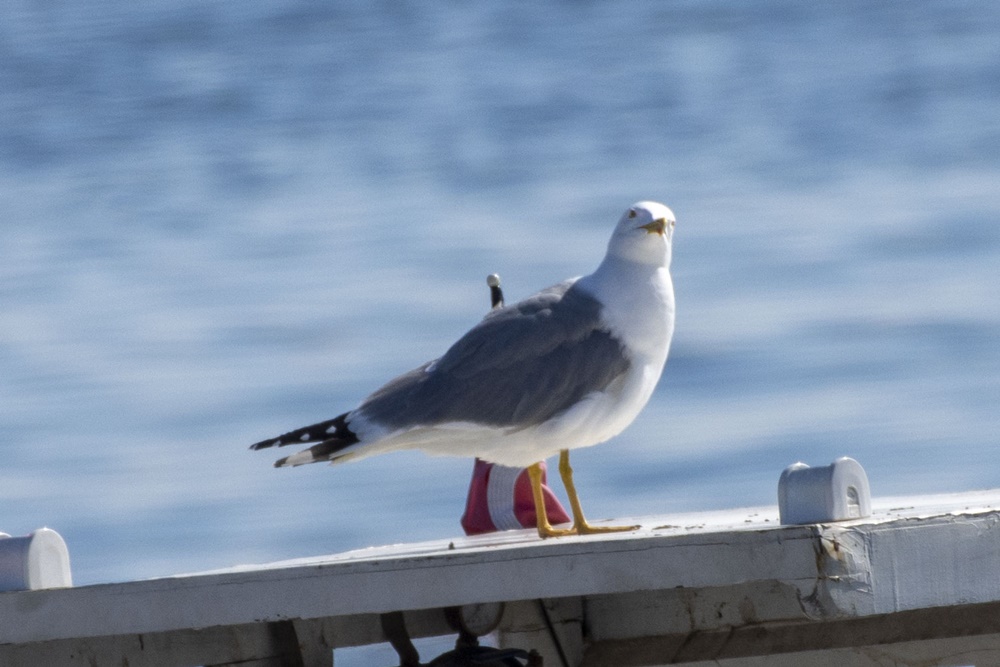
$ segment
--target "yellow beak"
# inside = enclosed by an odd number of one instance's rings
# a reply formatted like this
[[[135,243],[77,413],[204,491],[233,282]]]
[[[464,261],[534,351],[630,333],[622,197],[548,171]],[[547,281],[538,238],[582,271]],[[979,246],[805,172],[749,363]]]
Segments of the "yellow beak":
[[[640,228],[647,230],[648,233],[655,233],[663,236],[666,228],[666,218],[659,218],[645,225],[641,225]]]

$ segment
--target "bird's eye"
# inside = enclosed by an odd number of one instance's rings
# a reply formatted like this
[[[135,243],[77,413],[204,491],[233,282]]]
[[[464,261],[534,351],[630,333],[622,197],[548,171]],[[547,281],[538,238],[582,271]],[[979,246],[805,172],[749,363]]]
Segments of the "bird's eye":
[[[633,209],[630,209],[628,215],[629,219],[634,218],[637,216],[637,212]]]

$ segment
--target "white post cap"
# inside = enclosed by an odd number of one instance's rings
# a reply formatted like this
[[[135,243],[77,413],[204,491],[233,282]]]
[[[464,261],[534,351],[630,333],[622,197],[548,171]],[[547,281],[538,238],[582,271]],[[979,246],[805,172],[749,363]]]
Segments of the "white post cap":
[[[72,583],[68,550],[64,540],[56,531],[46,528],[41,528],[26,536],[20,537],[11,537],[0,533],[0,591],[33,590],[48,588],[71,587]]]
[[[811,467],[801,462],[793,464],[784,470],[779,480],[778,495],[780,520],[782,524],[806,524],[831,522],[863,518],[871,515],[871,495],[867,476],[861,465],[850,457],[841,457],[828,466]]]

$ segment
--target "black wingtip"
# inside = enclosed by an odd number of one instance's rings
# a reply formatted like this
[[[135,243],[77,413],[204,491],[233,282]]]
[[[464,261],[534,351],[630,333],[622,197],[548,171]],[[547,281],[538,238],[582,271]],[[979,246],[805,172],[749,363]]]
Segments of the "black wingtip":
[[[346,421],[348,413],[344,413],[333,419],[294,430],[277,437],[264,440],[251,445],[248,449],[255,451],[276,446],[296,445],[308,443],[321,443],[331,441],[340,442],[344,446],[358,442],[358,438],[349,428]]]
[[[267,440],[261,441],[249,446],[249,450],[255,451],[271,447],[278,443],[280,439],[272,438]]]

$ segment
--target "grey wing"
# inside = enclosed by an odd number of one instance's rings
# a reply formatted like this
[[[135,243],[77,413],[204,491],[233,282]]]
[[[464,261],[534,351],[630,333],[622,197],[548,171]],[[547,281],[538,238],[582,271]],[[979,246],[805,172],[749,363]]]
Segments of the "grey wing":
[[[620,342],[600,324],[601,303],[569,282],[551,287],[522,302],[492,312],[450,348],[442,358],[396,378],[366,399],[359,409],[366,417],[393,428],[463,421],[501,427],[524,427],[541,423],[576,403],[590,392],[602,390],[627,370],[630,364]]]

